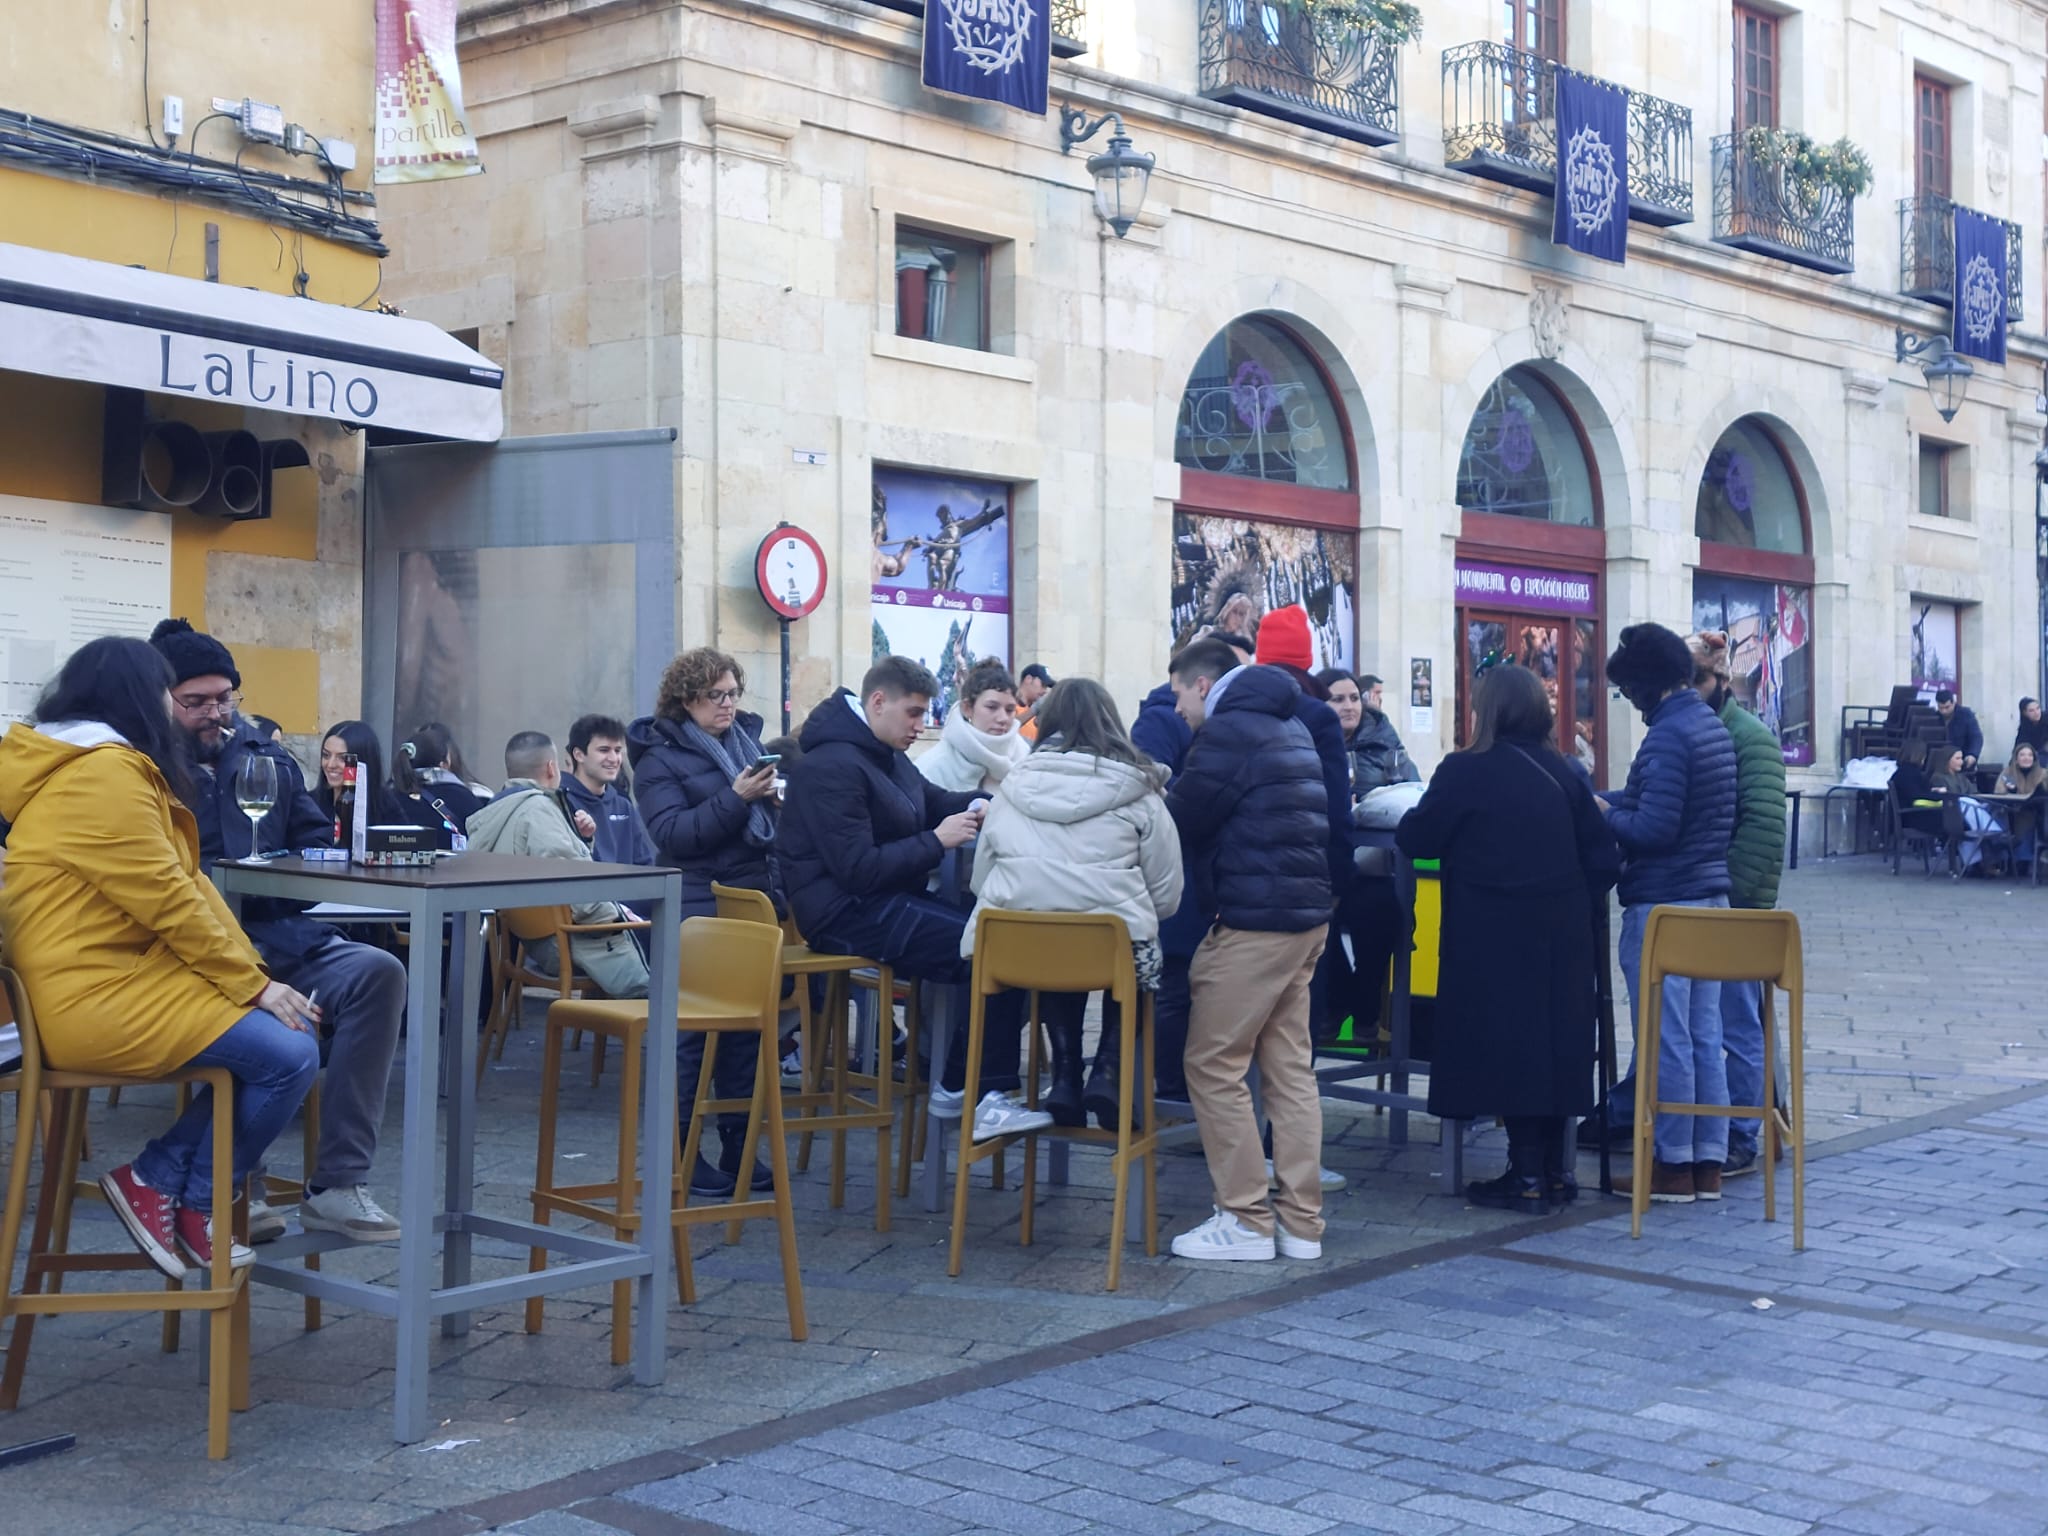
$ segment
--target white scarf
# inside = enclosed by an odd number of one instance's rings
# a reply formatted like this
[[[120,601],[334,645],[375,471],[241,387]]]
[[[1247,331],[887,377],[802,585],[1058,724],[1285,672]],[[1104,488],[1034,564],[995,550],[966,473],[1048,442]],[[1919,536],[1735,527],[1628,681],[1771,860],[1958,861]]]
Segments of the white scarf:
[[[1021,730],[1014,721],[1003,736],[991,736],[977,729],[955,708],[947,713],[942,734],[944,744],[971,765],[981,770],[983,787],[993,790],[1014,766],[1030,754],[1032,744],[1022,736]]]

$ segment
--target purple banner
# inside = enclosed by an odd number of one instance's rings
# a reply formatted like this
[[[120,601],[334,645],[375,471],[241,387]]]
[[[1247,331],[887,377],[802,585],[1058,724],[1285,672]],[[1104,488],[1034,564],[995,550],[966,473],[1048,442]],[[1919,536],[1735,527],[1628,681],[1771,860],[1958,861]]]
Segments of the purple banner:
[[[893,588],[877,587],[874,592],[875,605],[954,610],[959,612],[1006,614],[1011,610],[1008,597],[966,594],[948,591],[936,591],[899,587]]]
[[[1594,576],[1580,573],[1546,571],[1539,569],[1459,560],[1456,566],[1456,596],[1460,604],[1496,605],[1512,609],[1586,617],[1598,617]]]

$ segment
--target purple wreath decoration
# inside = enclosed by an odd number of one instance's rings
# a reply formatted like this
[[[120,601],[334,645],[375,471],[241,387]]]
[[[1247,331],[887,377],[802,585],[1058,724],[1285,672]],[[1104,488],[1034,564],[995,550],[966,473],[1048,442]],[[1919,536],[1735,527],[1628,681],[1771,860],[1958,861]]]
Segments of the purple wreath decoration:
[[[1510,407],[1504,411],[1497,448],[1502,463],[1512,473],[1519,475],[1528,469],[1536,458],[1536,446],[1529,421],[1520,410]]]
[[[1279,408],[1279,395],[1270,372],[1256,359],[1246,358],[1234,373],[1231,389],[1234,412],[1247,429],[1264,431]]]
[[[1739,513],[1747,514],[1751,509],[1753,501],[1753,476],[1746,457],[1739,453],[1731,453],[1723,475],[1724,492],[1731,507]]]

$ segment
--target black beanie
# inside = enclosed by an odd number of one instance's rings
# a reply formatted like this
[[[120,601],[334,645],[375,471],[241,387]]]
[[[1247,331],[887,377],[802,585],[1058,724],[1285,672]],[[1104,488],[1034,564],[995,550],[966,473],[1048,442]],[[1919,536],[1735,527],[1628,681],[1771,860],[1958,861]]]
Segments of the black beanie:
[[[1651,622],[1626,627],[1621,633],[1619,648],[1609,657],[1606,669],[1608,681],[1632,699],[1644,698],[1655,700],[1671,690],[1691,685],[1695,673],[1692,655],[1684,640],[1668,628]]]
[[[227,677],[235,688],[240,689],[242,679],[227,648],[211,636],[197,631],[184,618],[170,618],[158,623],[150,637],[150,642],[170,663],[174,672],[174,686],[195,677],[217,675]]]

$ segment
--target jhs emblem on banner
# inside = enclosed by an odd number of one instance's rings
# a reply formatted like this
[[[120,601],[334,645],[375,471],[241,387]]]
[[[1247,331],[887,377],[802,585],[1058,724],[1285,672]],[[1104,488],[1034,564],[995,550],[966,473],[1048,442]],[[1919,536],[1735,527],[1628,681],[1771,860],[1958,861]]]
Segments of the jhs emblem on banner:
[[[1559,146],[1552,241],[1593,256],[1616,262],[1624,261],[1628,215],[1627,190],[1627,96],[1623,90],[1561,68],[1557,75],[1557,138]]]
[[[925,16],[922,80],[927,87],[949,93],[998,102],[1040,115],[1046,111],[1050,57],[1049,0],[928,0]]]
[[[376,0],[376,61],[374,182],[381,185],[475,175],[483,170],[476,141],[466,125],[455,42],[457,0]]]
[[[1999,364],[2006,361],[2007,299],[2009,260],[2007,228],[2002,222],[1958,206],[1953,211],[1954,276],[1952,297],[1953,325],[1952,345],[1958,353]]]

